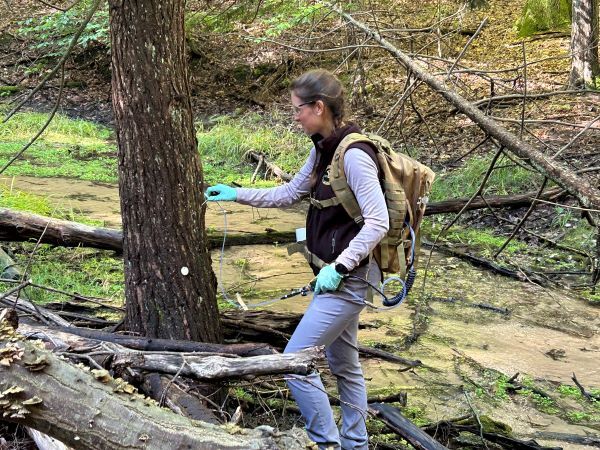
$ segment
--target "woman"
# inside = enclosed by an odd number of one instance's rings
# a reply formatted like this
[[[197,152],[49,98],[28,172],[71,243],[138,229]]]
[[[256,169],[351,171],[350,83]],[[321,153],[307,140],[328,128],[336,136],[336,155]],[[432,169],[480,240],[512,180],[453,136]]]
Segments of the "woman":
[[[345,154],[344,167],[348,182],[361,208],[364,223],[361,228],[352,220],[341,205],[319,208],[319,202],[335,197],[329,182],[329,171],[333,154],[339,143],[347,134],[361,131],[354,125],[344,123],[344,106],[343,89],[339,80],[329,72],[321,69],[307,72],[292,82],[291,99],[295,120],[311,138],[314,144],[307,161],[292,181],[285,185],[269,189],[235,189],[221,184],[208,188],[207,197],[211,201],[233,201],[258,207],[286,207],[310,195],[311,202],[306,221],[307,247],[311,255],[311,267],[317,276],[313,299],[286,347],[285,352],[296,352],[312,346],[324,345],[331,372],[337,378],[342,414],[342,428],[338,431],[319,373],[315,373],[305,377],[293,376],[287,383],[304,417],[309,437],[322,448],[368,449],[366,425],[367,404],[365,383],[359,360],[357,345],[358,320],[367,294],[367,284],[355,278],[344,278],[347,273],[378,283],[381,279],[381,273],[374,259],[368,256],[387,232],[389,220],[385,201],[380,184],[375,153],[368,144],[354,144]]]

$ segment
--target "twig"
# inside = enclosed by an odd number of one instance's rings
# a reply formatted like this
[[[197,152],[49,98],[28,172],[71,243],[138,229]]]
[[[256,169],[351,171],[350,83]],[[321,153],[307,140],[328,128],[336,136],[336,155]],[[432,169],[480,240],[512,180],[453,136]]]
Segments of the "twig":
[[[486,449],[488,449],[488,446],[486,440],[485,440],[483,435],[484,433],[484,429],[479,417],[472,404],[466,391],[463,386],[463,393],[467,402],[468,405],[472,412],[473,416],[476,420],[478,424],[479,430],[480,435],[479,433],[480,438]]]
[[[66,60],[75,46],[79,38],[101,3],[101,0],[94,0],[94,1],[80,26],[77,30],[64,54],[56,65],[39,83],[27,96],[24,100],[21,101],[16,107],[11,110],[5,118],[2,123],[4,123],[10,119],[24,104],[32,98],[35,93],[39,91],[46,82],[56,74],[61,67],[64,73],[64,67]],[[62,82],[61,84],[61,92],[62,90]]]
[[[576,376],[573,372],[572,379],[581,392],[581,393],[587,400],[594,401],[600,401],[600,395],[594,395],[586,391],[584,387],[581,385]]]
[[[522,41],[523,67],[523,75],[524,79],[523,86],[523,96],[521,112],[521,124],[519,138],[522,139],[525,126],[525,111],[526,107],[527,87],[527,63],[526,56],[525,43],[526,42]]]
[[[49,125],[53,119],[59,107],[61,102],[64,84],[64,65],[62,65],[61,76],[61,82],[59,91],[57,99],[53,108],[47,120],[42,127],[38,132],[19,152],[0,169],[0,175],[30,147],[41,135],[46,129]],[[5,119],[4,123],[5,121],[9,119]]]
[[[548,181],[548,177],[544,177],[544,179],[541,185],[539,190],[536,195],[528,209],[518,224],[516,225],[511,234],[502,245],[498,251],[494,255],[493,257],[495,260],[506,247],[514,237],[530,215],[533,211],[536,205],[536,202],[542,194],[545,188]]]
[[[168,390],[173,383],[178,377],[183,369],[187,364],[186,360],[185,362],[185,357],[183,356],[183,360],[181,365],[178,371],[169,381],[163,390],[159,402],[159,406],[164,406],[164,404],[168,391]]]
[[[44,0],[35,0],[38,2],[55,9],[64,12],[66,12],[73,8],[80,0],[75,1],[70,5],[66,7],[61,7],[53,4]]]
[[[450,68],[446,77],[446,80],[449,80],[453,70],[461,59],[470,45],[473,41],[479,34],[488,21],[487,16],[481,23],[478,28],[475,32],[470,38],[467,42],[462,50]]]
[[[600,115],[596,116],[593,120],[588,123],[584,129],[583,129],[578,133],[564,146],[553,155],[552,158],[553,159],[557,158],[560,154],[568,148],[585,132],[592,127],[592,126],[596,121],[600,120]]]
[[[600,131],[600,127],[590,127],[586,125],[581,125],[579,124],[550,119],[549,120],[543,119],[528,119],[523,121],[524,123],[531,124],[547,124],[558,125],[568,127],[578,128],[582,128],[586,130],[591,128],[591,129],[596,131]],[[520,124],[521,120],[500,117],[494,116],[489,116],[497,121],[504,122]]]
[[[539,199],[536,201],[552,205],[558,206],[562,208],[573,209],[583,211],[593,212],[600,213],[600,210],[588,208],[574,206],[570,205],[560,204],[555,202]]]
[[[12,294],[20,292],[21,290],[31,284],[31,280],[25,280],[27,281],[22,281],[19,285],[7,291],[0,295],[0,301],[1,301],[12,295]]]

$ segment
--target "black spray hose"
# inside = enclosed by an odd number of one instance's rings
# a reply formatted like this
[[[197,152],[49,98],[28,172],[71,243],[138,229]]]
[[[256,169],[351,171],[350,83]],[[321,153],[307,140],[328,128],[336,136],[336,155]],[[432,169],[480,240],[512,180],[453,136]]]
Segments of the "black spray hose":
[[[414,283],[417,274],[414,266],[411,266],[404,281],[398,279],[403,285],[402,291],[395,296],[391,298],[383,297],[382,304],[387,307],[396,306],[400,304],[405,300],[409,293]]]

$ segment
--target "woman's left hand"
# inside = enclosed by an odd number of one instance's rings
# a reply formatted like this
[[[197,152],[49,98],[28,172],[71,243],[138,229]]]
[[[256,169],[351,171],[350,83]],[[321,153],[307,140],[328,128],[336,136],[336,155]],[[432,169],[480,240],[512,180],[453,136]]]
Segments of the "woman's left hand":
[[[317,277],[314,292],[315,295],[329,291],[335,291],[339,286],[343,276],[335,270],[335,264],[331,264],[323,267],[320,271]]]

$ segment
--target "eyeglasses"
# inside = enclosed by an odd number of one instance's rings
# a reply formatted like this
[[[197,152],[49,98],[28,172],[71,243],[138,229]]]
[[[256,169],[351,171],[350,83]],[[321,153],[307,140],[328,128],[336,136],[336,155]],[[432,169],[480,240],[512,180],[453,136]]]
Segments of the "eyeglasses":
[[[297,115],[300,113],[301,109],[303,106],[316,103],[316,101],[309,101],[296,106],[294,105],[292,105],[293,114],[296,115]]]

